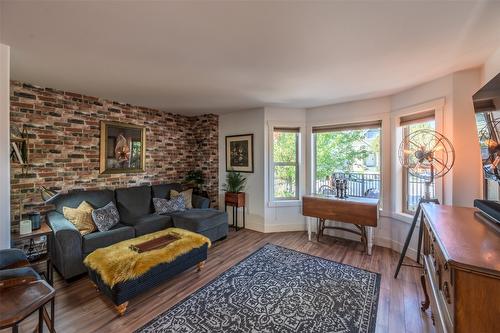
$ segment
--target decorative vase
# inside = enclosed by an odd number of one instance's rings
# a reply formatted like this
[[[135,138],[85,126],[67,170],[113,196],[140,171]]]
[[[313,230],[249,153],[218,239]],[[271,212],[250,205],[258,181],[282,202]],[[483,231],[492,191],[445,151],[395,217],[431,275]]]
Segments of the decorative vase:
[[[35,230],[40,229],[41,225],[40,218],[40,213],[38,212],[34,212],[30,214],[29,213],[29,218],[31,221],[32,225],[32,229]]]

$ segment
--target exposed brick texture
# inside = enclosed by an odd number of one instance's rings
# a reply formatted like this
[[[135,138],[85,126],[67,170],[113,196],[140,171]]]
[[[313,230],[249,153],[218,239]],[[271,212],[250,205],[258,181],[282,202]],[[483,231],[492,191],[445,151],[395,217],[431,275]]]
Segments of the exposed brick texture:
[[[217,207],[218,187],[218,116],[211,114],[191,117],[173,114],[162,111],[105,100],[99,98],[11,81],[11,107],[10,111],[11,123],[17,125],[21,130],[23,125],[28,129],[30,140],[29,149],[30,167],[24,175],[19,164],[11,163],[11,202],[13,225],[18,224],[19,201],[22,199],[25,213],[35,210],[43,213],[52,207],[44,206],[38,190],[39,184],[62,192],[80,189],[120,188],[146,184],[182,181],[189,170],[202,168],[206,182],[204,188],[209,194],[213,206]],[[99,174],[99,156],[100,120],[116,121],[146,126],[146,173],[113,174]]]

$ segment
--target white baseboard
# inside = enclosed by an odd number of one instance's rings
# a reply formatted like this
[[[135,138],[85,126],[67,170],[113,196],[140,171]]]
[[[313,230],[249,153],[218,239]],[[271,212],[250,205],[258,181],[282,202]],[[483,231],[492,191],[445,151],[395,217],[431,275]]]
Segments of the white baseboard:
[[[246,218],[245,224],[245,228],[251,230],[259,232],[265,233],[265,229],[264,220],[260,217],[256,215],[247,215]],[[242,228],[242,223],[241,216],[238,221],[238,225]],[[232,221],[230,220],[228,225],[232,225]]]
[[[305,224],[267,224],[269,225],[265,225],[265,233],[280,232],[302,231],[307,230],[307,228]]]

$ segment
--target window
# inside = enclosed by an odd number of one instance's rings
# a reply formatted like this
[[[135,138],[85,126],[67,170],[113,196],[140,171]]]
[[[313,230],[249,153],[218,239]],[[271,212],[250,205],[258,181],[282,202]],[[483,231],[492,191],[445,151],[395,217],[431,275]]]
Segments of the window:
[[[299,200],[299,152],[300,132],[300,128],[279,128],[275,127],[273,130],[272,153],[272,166],[271,170],[272,174],[272,201],[291,200]]]
[[[420,199],[425,196],[425,180],[411,175],[405,167],[402,171],[403,180],[402,185],[403,183],[403,212],[409,214],[413,215],[417,208]],[[403,138],[408,135],[416,131],[423,129],[428,129],[435,130],[435,120],[434,111],[429,111],[402,117],[400,119],[400,126],[402,130],[402,134]],[[433,181],[431,185],[430,190],[431,197],[435,197],[435,185]]]
[[[380,172],[381,158],[380,147],[381,121],[352,124],[337,126],[313,127],[314,163],[314,185],[313,192],[318,193],[325,193],[326,186],[333,187],[336,178],[347,178],[349,182],[347,195],[355,197],[369,197],[378,198],[380,194]]]

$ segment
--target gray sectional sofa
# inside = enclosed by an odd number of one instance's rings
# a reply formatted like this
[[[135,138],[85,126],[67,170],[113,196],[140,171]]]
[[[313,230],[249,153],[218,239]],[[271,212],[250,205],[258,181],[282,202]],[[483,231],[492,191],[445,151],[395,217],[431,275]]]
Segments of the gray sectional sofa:
[[[47,214],[48,223],[53,231],[50,250],[54,266],[66,280],[86,272],[86,268],[83,264],[83,259],[94,250],[111,245],[118,242],[161,230],[174,226],[196,232],[207,236],[212,242],[226,237],[228,231],[227,214],[209,208],[209,199],[194,195],[192,199],[193,209],[166,215],[155,214],[151,198],[169,198],[170,190],[182,191],[182,184],[171,183],[158,185],[133,187],[113,190],[79,191],[60,195],[52,202],[55,206],[55,210]],[[82,236],[75,226],[63,217],[63,207],[77,207],[82,201],[86,201],[96,208],[100,208],[113,201],[120,213],[120,223],[105,232],[98,231]]]

